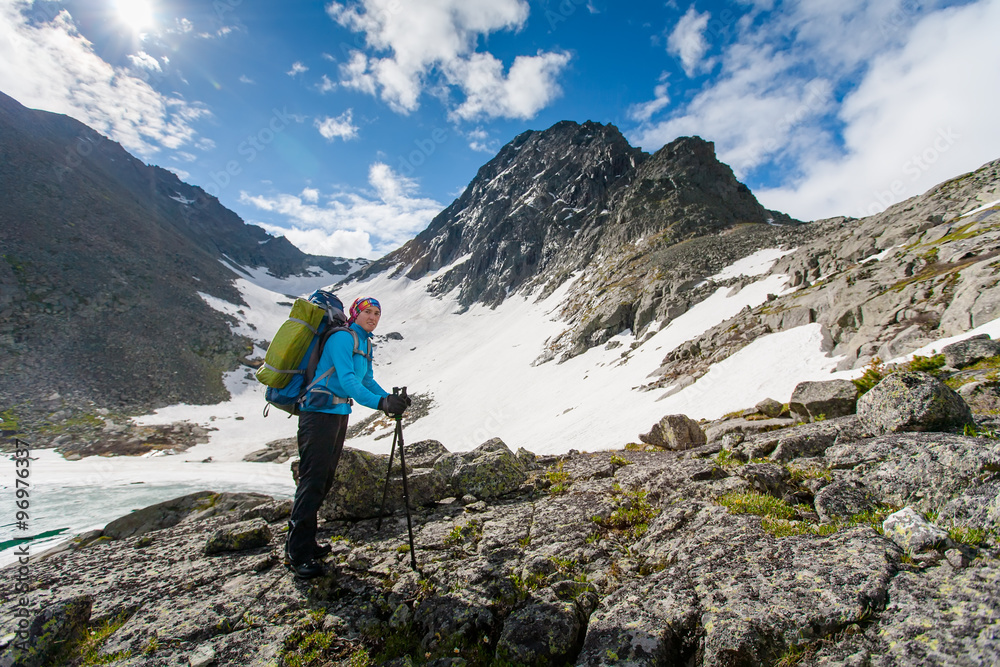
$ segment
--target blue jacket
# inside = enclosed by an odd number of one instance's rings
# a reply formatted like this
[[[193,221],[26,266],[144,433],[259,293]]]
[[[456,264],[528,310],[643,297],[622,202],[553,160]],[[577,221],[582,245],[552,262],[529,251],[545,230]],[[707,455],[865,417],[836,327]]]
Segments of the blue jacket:
[[[374,349],[371,340],[373,336],[354,322],[349,326],[358,336],[360,354],[354,354],[354,338],[349,331],[337,331],[328,339],[317,366],[315,377],[319,378],[332,367],[334,372],[318,382],[316,387],[307,394],[301,407],[301,411],[320,412],[332,414],[351,414],[350,403],[329,404],[329,394],[344,398],[350,398],[371,409],[377,409],[381,398],[389,394],[374,381],[372,365],[365,355],[372,356]]]

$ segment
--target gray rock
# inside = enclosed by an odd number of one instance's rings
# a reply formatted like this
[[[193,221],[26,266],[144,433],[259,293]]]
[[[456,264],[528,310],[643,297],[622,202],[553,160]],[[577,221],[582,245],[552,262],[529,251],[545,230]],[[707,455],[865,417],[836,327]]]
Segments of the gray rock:
[[[433,505],[451,493],[448,481],[438,470],[431,468],[416,468],[407,474],[407,485],[409,492],[410,507],[420,507]],[[390,479],[386,501],[387,509],[394,511],[403,509],[403,483],[402,476],[397,474]]]
[[[906,431],[948,431],[974,422],[968,405],[956,392],[931,375],[921,372],[901,372],[890,374],[858,400],[858,417],[865,428],[874,435]]]
[[[563,663],[574,657],[586,619],[575,602],[556,600],[535,602],[516,610],[506,619],[498,644],[498,654],[501,658],[516,663],[530,665]]]
[[[780,416],[783,410],[783,405],[779,402],[770,398],[766,398],[758,403],[755,407],[756,412],[767,416],[771,418],[776,418]]]
[[[968,557],[958,548],[947,549],[944,555],[951,566],[956,569],[960,569],[969,565],[970,561]]]
[[[890,435],[833,445],[825,453],[825,463],[845,478],[862,482],[880,502],[900,506],[910,505],[923,512],[938,511],[965,490],[977,486],[981,475],[1000,463],[1000,444],[985,445],[973,438],[943,433],[910,433]]]
[[[473,495],[480,499],[489,499],[499,497],[518,490],[527,477],[526,471],[510,449],[498,437],[484,443],[470,452],[463,454],[459,463],[450,477],[450,485],[457,493]]]
[[[92,610],[93,597],[86,594],[46,605],[39,613],[34,616],[25,629],[19,623],[6,628],[9,630],[23,631],[0,658],[0,665],[16,667],[41,667],[48,664],[67,648],[80,639],[87,629]]]
[[[889,603],[880,616],[877,645],[873,653],[873,665],[902,665],[920,667],[934,667],[942,665],[961,667],[978,667],[986,665],[1000,665],[1000,602],[995,592],[1000,588],[1000,569],[996,560],[979,559],[972,566],[959,569],[948,567],[932,567],[918,573],[901,571],[891,581],[888,592]]]
[[[425,440],[406,444],[406,453],[407,465],[416,468],[429,468],[434,466],[435,461],[443,455],[449,452],[439,441],[433,440]]]
[[[734,447],[733,451],[748,460],[767,456],[776,461],[786,462],[796,458],[817,456],[823,454],[827,448],[840,441],[852,441],[857,439],[861,433],[856,415],[806,424],[790,429],[783,429],[756,434]]]
[[[894,569],[886,558],[885,541],[871,529],[854,528],[824,538],[794,537],[776,540],[760,530],[759,518],[731,515],[720,507],[706,506],[683,523],[685,530],[677,531],[675,521],[658,520],[635,548],[643,550],[648,559],[664,558],[675,563],[660,571],[622,586],[606,597],[592,616],[578,665],[645,665],[686,664],[697,651],[702,653],[702,664],[764,664],[785,645],[828,634],[863,615],[865,606],[883,604]]]
[[[775,496],[780,498],[786,490],[790,474],[787,469],[781,466],[769,463],[751,463],[737,468],[736,474],[746,480],[755,489],[763,493]]]
[[[948,532],[926,521],[922,516],[910,507],[906,507],[890,515],[883,521],[882,527],[885,535],[903,549],[913,554],[935,549],[939,546],[948,543]]]
[[[272,538],[272,533],[266,521],[261,518],[257,518],[228,525],[216,531],[205,545],[205,554],[209,555],[253,549],[267,546]]]
[[[857,389],[853,382],[846,380],[831,380],[829,381],[807,382],[799,383],[795,388],[789,402],[789,407],[791,411],[806,420],[815,420],[820,417],[830,419],[854,414],[857,400]]]
[[[536,455],[522,447],[520,447],[515,454],[516,457],[525,470],[533,470],[539,468]]]
[[[216,652],[209,646],[200,646],[189,656],[188,660],[190,667],[208,667],[216,663]]]
[[[210,491],[204,491],[191,494],[140,509],[111,522],[103,528],[104,535],[113,539],[121,539],[140,535],[147,532],[171,527],[183,521],[195,521],[232,511],[242,511],[270,501],[270,497],[261,494],[245,493],[217,493]]]
[[[835,481],[821,488],[815,496],[814,505],[817,513],[822,521],[829,522],[839,519],[847,519],[875,508],[876,502],[868,491],[861,484],[842,481]]]
[[[974,364],[981,360],[1000,355],[1000,341],[992,341],[987,333],[980,336],[975,336],[946,346],[941,350],[945,357],[946,365],[951,368],[960,369]]]
[[[943,523],[950,523],[988,531],[995,531],[1000,533],[1000,481],[994,481],[970,487],[954,498],[941,508],[938,519]]]
[[[639,435],[640,440],[644,443],[671,450],[686,450],[706,444],[707,440],[705,433],[696,421],[683,414],[665,415],[658,423],[653,426],[649,433]]]
[[[268,523],[273,523],[284,520],[290,516],[293,504],[293,499],[286,499],[278,501],[267,502],[244,511],[240,515],[240,520],[245,521],[256,518],[261,518]]]

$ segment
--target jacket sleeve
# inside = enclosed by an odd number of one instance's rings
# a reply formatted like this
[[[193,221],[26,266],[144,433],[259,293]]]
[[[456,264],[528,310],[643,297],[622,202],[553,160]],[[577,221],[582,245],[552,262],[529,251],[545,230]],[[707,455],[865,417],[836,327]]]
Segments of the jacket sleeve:
[[[349,332],[335,332],[324,350],[324,357],[329,353],[332,358],[332,364],[336,373],[338,381],[348,397],[369,408],[377,411],[379,402],[383,394],[378,394],[369,389],[357,375],[355,369],[353,356],[354,338]],[[370,364],[365,380],[372,374]]]

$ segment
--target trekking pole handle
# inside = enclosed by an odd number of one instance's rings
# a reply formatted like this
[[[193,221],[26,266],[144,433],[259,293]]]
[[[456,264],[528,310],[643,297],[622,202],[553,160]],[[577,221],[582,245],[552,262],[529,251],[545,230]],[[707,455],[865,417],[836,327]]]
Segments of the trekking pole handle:
[[[405,400],[407,397],[407,387],[393,387],[393,395],[400,395]]]

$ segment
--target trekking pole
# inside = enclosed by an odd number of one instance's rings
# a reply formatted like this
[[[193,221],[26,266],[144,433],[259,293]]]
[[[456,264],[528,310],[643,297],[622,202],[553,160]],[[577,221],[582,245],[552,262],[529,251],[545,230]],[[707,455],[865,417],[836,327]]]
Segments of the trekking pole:
[[[384,489],[382,503],[377,524],[377,530],[381,529],[382,520],[385,514],[385,507],[396,443],[399,442],[399,448],[401,463],[403,490],[403,499],[406,516],[411,559],[411,567],[415,572],[417,568],[415,556],[415,549],[412,528],[412,522],[409,503],[408,483],[407,479],[403,436],[402,431],[402,414],[397,414],[392,416],[396,423]],[[401,395],[404,401],[407,397],[407,387],[393,387],[393,395]]]
[[[399,426],[399,422],[397,419],[397,427],[394,433],[384,487],[382,500],[379,513],[379,517],[377,523],[377,530],[381,530],[382,522],[384,515],[388,489],[391,475],[392,463],[394,456],[397,441],[401,432]],[[396,387],[393,392],[396,393]],[[405,467],[404,472],[405,475]]]
[[[401,462],[403,489],[403,499],[407,522],[411,561],[411,570],[417,571],[417,566],[415,556],[415,549],[412,528],[412,523],[409,503],[408,484],[407,479],[403,437],[401,424],[402,414],[395,415],[396,425],[396,433],[398,437]],[[406,387],[401,387],[401,394],[404,401],[407,397],[406,392]],[[396,388],[393,389],[395,394]]]

